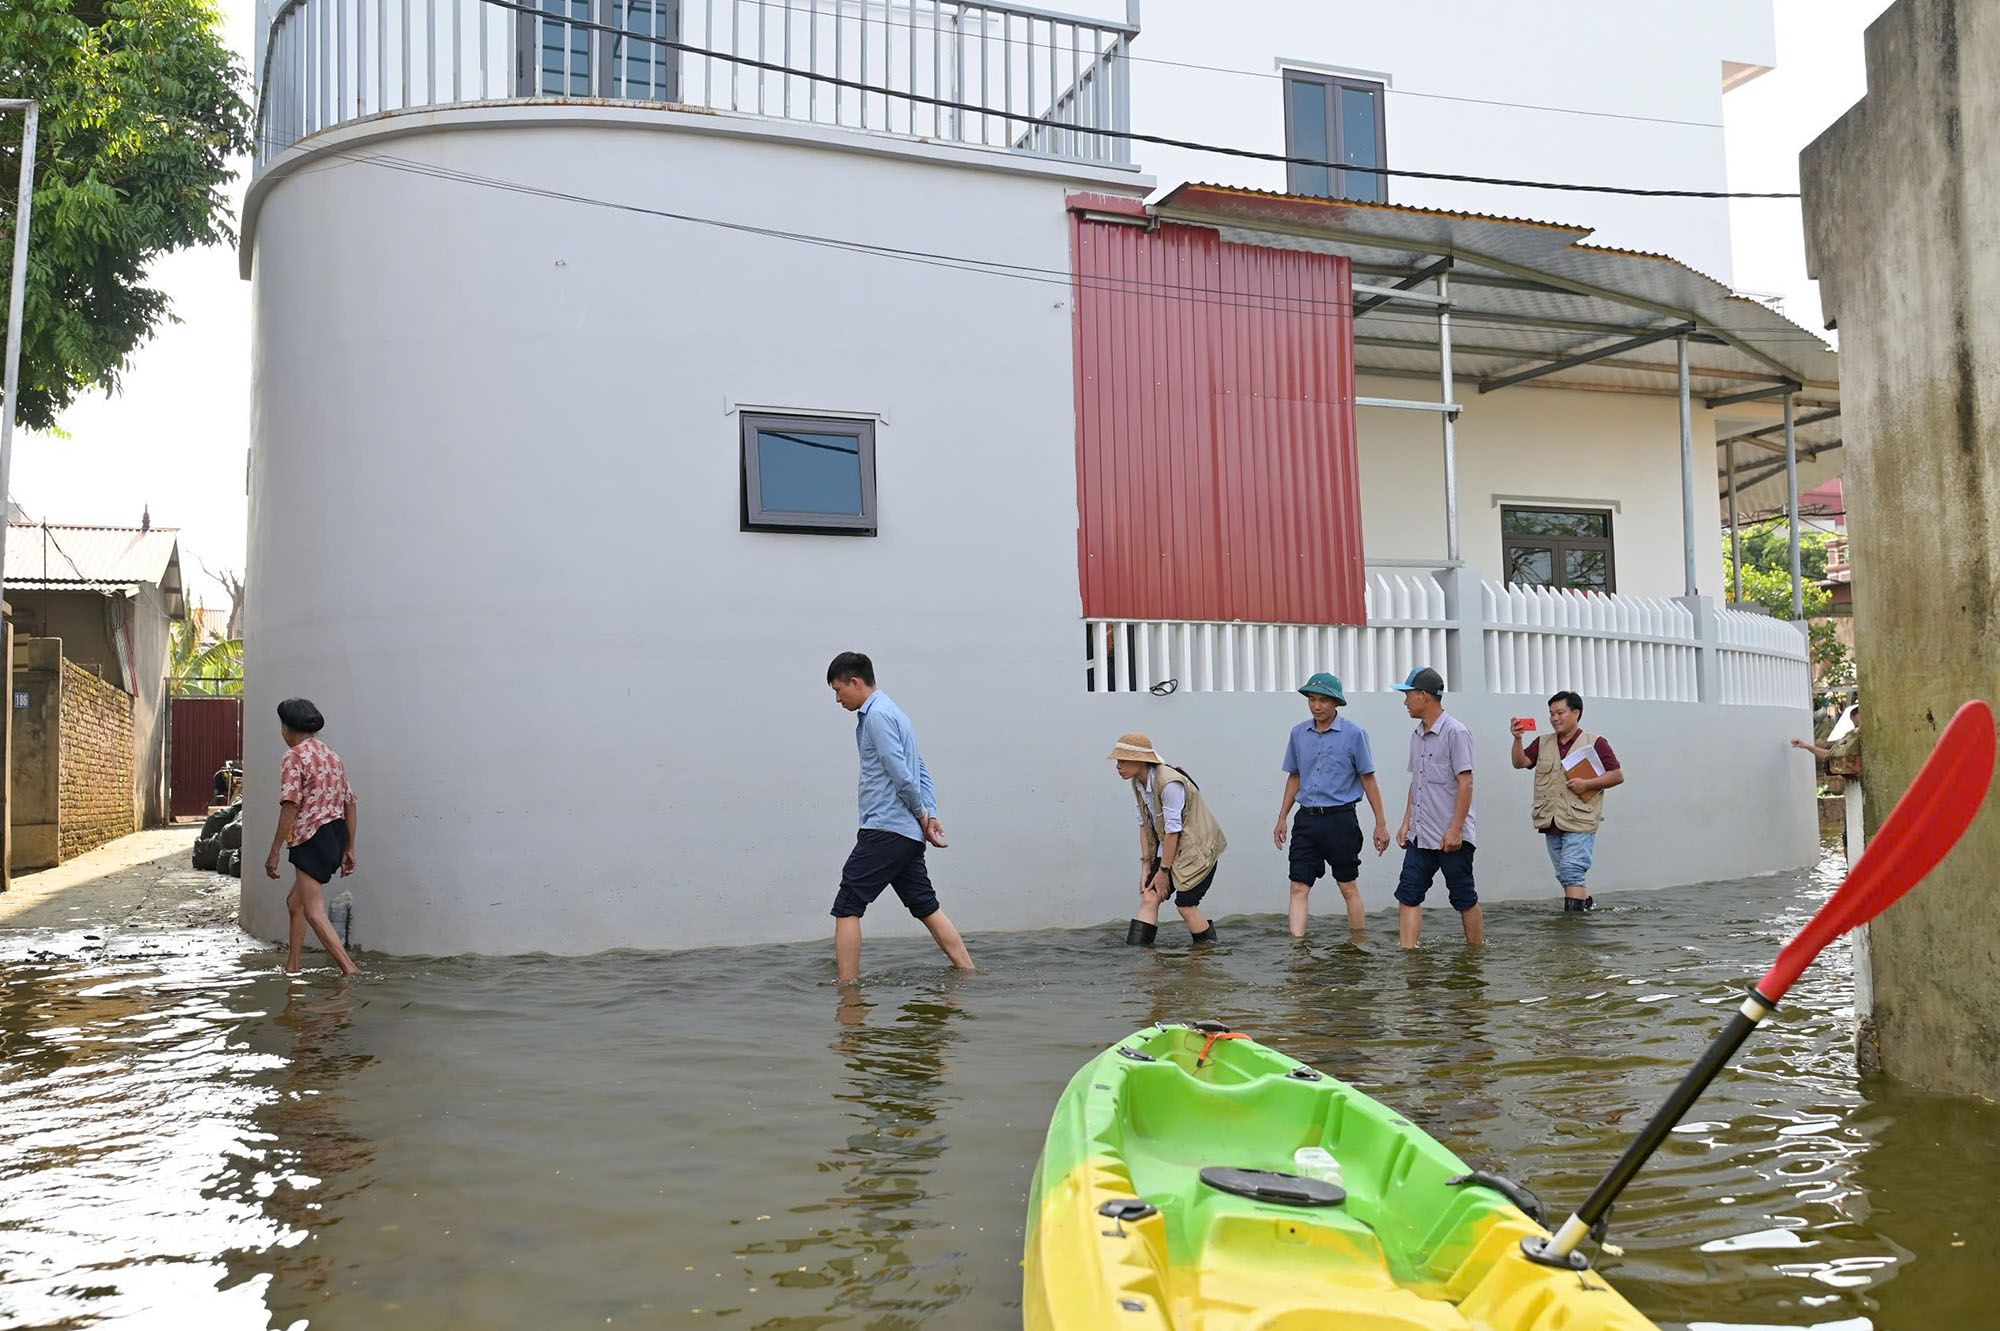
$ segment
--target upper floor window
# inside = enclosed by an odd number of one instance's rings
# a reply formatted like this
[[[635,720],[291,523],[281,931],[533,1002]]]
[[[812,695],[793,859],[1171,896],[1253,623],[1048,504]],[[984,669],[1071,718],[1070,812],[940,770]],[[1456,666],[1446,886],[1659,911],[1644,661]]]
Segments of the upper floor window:
[[[1502,507],[1502,530],[1506,583],[1605,592],[1615,591],[1611,514],[1603,510],[1568,510],[1534,507]]]
[[[679,0],[530,0],[540,14],[520,14],[522,59],[517,74],[518,95],[548,97],[594,97],[658,101],[675,101],[678,53],[664,42],[678,41]]]
[[[1386,167],[1383,83],[1340,76],[1287,71],[1284,78],[1287,155],[1341,164],[1337,167],[1288,164],[1289,193],[1371,202],[1387,202],[1386,178],[1372,171],[1340,169],[1344,167]]]

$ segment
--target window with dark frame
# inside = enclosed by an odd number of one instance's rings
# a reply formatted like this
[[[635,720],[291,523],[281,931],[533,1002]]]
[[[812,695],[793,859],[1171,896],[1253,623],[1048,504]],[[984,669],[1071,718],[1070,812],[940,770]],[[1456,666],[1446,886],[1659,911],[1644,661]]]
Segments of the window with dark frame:
[[[1605,510],[1506,506],[1501,511],[1505,580],[1508,584],[1609,592],[1616,591],[1611,512]]]
[[[1286,172],[1289,193],[1379,203],[1387,202],[1386,177],[1369,170],[1347,170],[1340,167],[1386,167],[1385,87],[1382,83],[1342,76],[1286,71],[1284,81],[1287,157],[1304,157],[1340,165],[1332,167],[1290,163]]]
[[[875,425],[873,420],[744,413],[741,420],[742,529],[746,531],[798,531],[873,536],[877,531]]]
[[[530,10],[519,13],[516,91],[520,96],[591,97],[673,102],[677,100],[679,56],[669,44],[679,41],[680,8],[676,0],[527,0]],[[604,32],[607,27],[627,36]]]

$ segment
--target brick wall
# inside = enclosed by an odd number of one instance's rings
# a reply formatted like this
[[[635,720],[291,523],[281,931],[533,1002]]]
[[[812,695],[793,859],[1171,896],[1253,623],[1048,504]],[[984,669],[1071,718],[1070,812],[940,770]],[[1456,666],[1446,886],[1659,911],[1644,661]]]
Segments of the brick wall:
[[[133,796],[133,697],[64,658],[62,665],[60,733],[59,820],[59,855],[62,860],[137,830]]]

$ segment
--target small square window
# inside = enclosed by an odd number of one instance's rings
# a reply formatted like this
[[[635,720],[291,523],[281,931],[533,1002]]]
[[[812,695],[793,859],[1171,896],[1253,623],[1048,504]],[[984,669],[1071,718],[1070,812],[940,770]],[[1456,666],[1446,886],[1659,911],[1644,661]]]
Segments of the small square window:
[[[1502,507],[1502,531],[1507,583],[1608,592],[1615,591],[1611,513],[1602,510]]]
[[[877,530],[874,421],[744,413],[742,420],[742,525],[744,530],[812,531],[873,536]]]

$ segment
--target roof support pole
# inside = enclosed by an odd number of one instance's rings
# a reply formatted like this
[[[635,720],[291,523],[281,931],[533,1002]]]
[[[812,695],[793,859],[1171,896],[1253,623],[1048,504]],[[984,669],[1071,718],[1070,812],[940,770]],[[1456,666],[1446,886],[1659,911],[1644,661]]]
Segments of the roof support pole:
[[[1741,552],[1738,488],[1736,462],[1737,455],[1735,442],[1731,441],[1726,446],[1728,498],[1730,513],[1730,542],[1732,573],[1732,586],[1730,599],[1734,603],[1739,603],[1743,600],[1742,585]]]
[[[0,505],[7,503],[12,437],[17,415],[18,375],[21,347],[27,259],[40,107],[35,100],[0,101],[0,109],[22,111],[24,118],[18,194],[13,231],[13,247],[9,297],[6,319],[5,371],[0,371],[0,393],[5,393],[4,415],[0,415]],[[4,569],[6,521],[0,519],[0,569]]]
[[[1783,397],[1786,471],[1787,483],[1787,509],[1789,517],[1789,555],[1792,592],[1792,618],[1803,621],[1803,586],[1801,574],[1801,551],[1800,547],[1798,462],[1792,393],[1787,392]]]
[[[1457,412],[1448,410],[1441,414],[1447,558],[1455,566],[1462,562],[1460,535],[1455,427]],[[1451,316],[1449,298],[1450,271],[1447,267],[1437,273],[1441,394],[1441,402],[1455,402],[1452,363]]]
[[[1685,595],[1692,597],[1697,595],[1696,553],[1691,405],[1687,336],[1683,333],[1676,338],[1679,418],[1682,480]]]

